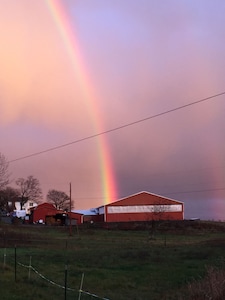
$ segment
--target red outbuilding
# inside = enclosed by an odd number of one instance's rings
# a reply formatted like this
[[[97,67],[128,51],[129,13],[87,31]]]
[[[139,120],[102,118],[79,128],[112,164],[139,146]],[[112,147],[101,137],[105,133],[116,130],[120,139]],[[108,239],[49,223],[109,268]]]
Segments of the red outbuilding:
[[[66,212],[61,210],[57,210],[53,204],[47,203],[43,203],[35,207],[31,210],[31,217],[30,219],[32,223],[43,223],[49,225],[57,225],[55,224],[62,225],[68,225],[70,224],[70,220],[71,218],[71,223],[72,225],[79,224],[83,223],[83,215],[79,213]]]
[[[126,197],[115,202],[97,208],[99,215],[104,215],[104,222],[118,222],[141,221],[164,220],[184,220],[184,206],[182,202],[158,195],[146,192],[141,192],[136,194]]]

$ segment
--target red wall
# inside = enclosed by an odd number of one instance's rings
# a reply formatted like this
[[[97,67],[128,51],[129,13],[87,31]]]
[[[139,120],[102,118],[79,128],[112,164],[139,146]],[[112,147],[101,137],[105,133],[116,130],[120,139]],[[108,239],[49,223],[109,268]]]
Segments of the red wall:
[[[79,224],[83,223],[83,215],[78,213],[68,212],[68,217],[71,217],[71,220],[77,220],[77,224]]]
[[[111,214],[111,213],[106,215],[106,222],[120,222],[139,221],[143,221],[162,220],[183,220],[183,212],[174,212],[172,213],[163,213],[159,214],[149,213],[115,213]]]

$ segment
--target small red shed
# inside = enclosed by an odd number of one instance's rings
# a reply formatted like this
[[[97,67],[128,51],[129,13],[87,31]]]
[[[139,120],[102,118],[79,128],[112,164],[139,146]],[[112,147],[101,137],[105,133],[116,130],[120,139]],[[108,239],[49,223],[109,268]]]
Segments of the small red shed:
[[[31,219],[33,223],[38,223],[41,219],[45,224],[46,216],[49,215],[53,215],[57,213],[57,210],[53,204],[47,203],[42,203],[37,206],[33,208],[32,207],[31,214]]]
[[[42,222],[46,224],[50,224],[52,225],[58,223],[65,225],[71,224],[70,223],[70,217],[71,219],[71,223],[72,225],[79,224],[83,223],[83,215],[78,213],[66,212],[61,210],[57,210],[53,204],[49,203],[43,203],[35,207],[31,210],[31,222],[33,223],[37,223]],[[61,222],[56,222],[59,221]]]

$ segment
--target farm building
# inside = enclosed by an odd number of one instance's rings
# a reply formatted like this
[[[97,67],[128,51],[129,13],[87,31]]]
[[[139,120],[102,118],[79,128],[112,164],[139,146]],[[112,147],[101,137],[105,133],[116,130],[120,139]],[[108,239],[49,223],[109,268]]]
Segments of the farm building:
[[[178,201],[154,194],[146,192],[141,192],[136,194],[135,194],[106,205],[97,208],[98,214],[103,217],[104,222],[120,222],[141,221],[164,220],[184,220],[184,206],[182,202]]]
[[[70,217],[71,219],[71,223],[72,225],[81,224],[83,221],[83,215],[79,213],[67,212],[65,212],[61,210],[57,210],[53,204],[47,203],[43,203],[35,207],[31,210],[31,223],[43,223],[49,225],[69,225],[70,221]]]
[[[90,223],[95,222],[93,223],[99,222],[103,222],[104,220],[104,216],[99,214],[99,209],[97,208],[91,208],[93,209],[83,210],[74,210],[71,212],[79,213],[83,215],[83,223]]]

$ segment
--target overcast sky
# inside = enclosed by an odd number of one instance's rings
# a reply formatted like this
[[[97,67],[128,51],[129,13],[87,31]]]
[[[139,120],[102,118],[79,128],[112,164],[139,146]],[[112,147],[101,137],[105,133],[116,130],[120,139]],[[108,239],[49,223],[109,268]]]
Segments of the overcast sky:
[[[17,178],[32,175],[39,179],[45,196],[49,189],[56,189],[69,193],[70,181],[75,208],[80,209],[95,207],[144,190],[185,202],[185,218],[198,217],[205,219],[225,220],[225,96],[221,95],[169,113],[149,118],[194,102],[224,92],[225,68],[225,2],[221,0],[169,0],[165,1],[151,0],[67,0],[59,1],[1,0],[0,7],[0,151],[10,161],[11,183],[13,187]],[[14,160],[63,145],[70,145],[24,159]],[[150,119],[101,135],[97,135],[146,118]]]

